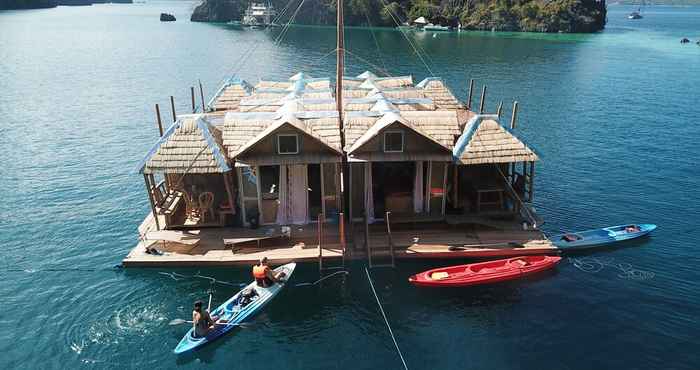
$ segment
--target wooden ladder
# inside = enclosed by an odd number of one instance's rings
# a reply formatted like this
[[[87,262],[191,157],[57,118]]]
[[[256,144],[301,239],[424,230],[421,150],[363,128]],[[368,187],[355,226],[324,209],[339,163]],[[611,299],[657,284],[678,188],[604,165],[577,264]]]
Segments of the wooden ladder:
[[[321,213],[318,216],[317,232],[318,242],[318,256],[319,274],[322,279],[324,272],[334,270],[345,270],[346,246],[345,233],[344,214],[339,212],[338,227],[339,225],[339,233],[342,257],[340,266],[324,266],[323,261],[324,222],[325,218],[325,214]]]
[[[373,254],[369,237],[369,222],[366,211],[364,216],[365,226],[365,245],[367,253],[368,261],[369,268],[382,267],[388,267],[395,268],[395,260],[394,245],[392,236],[389,216],[390,212],[385,212],[385,221],[387,230],[388,246],[389,244],[390,262],[388,263],[378,264],[373,262]]]

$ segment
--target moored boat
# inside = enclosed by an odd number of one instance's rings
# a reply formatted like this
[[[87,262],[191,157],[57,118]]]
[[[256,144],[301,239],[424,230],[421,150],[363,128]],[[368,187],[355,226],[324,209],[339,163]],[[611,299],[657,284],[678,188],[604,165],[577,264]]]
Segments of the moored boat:
[[[606,245],[617,242],[642,237],[649,234],[658,227],[653,224],[628,224],[571,233],[567,233],[555,235],[550,238],[554,245],[563,250],[571,250],[582,249]]]
[[[460,287],[494,283],[512,280],[552,268],[562,259],[557,256],[522,256],[513,258],[461,265],[432,269],[409,277],[409,282],[417,286],[434,287]]]
[[[296,266],[296,263],[288,263],[273,270],[277,273],[285,272],[285,281],[281,283],[277,283],[269,287],[260,287],[254,281],[211,312],[211,317],[218,317],[215,327],[205,336],[197,338],[194,334],[194,330],[192,327],[178,344],[174,350],[174,354],[181,354],[198,348],[219,338],[247,319],[251,317],[258,312],[282,290],[291,276]],[[243,300],[243,292],[252,292],[248,295]]]

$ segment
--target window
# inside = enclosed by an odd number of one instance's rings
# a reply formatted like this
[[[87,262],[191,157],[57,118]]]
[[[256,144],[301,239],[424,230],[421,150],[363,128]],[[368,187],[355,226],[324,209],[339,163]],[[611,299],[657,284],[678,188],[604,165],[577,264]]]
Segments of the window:
[[[404,140],[404,135],[403,131],[388,131],[384,133],[384,152],[403,152]]]
[[[299,150],[298,135],[294,134],[279,134],[278,137],[278,154],[298,154]]]

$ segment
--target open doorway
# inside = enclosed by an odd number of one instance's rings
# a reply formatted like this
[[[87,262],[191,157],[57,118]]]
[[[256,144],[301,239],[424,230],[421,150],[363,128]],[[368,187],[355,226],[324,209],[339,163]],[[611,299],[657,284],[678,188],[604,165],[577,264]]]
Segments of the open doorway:
[[[372,165],[372,190],[373,196],[375,217],[380,218],[388,211],[394,214],[413,214],[413,189],[416,170],[416,166],[415,162],[374,162]]]

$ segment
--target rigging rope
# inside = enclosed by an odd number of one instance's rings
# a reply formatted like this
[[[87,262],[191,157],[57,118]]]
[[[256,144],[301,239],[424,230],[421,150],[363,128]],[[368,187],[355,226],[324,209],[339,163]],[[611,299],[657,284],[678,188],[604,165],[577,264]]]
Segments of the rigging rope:
[[[396,16],[385,0],[380,0],[383,5],[401,33],[407,41],[420,60],[428,71],[430,76],[434,77],[435,75],[432,70],[428,65],[421,54],[418,49],[420,48],[425,54],[426,58],[429,59],[428,55],[425,50],[420,47],[420,45],[416,46],[408,37],[403,29],[400,28],[400,24]]]
[[[380,46],[375,34],[366,8],[363,8],[365,17],[366,17],[369,29],[372,37],[374,41],[377,52],[378,57],[384,68],[384,70],[387,70],[387,67],[385,63],[382,55]],[[389,75],[386,76],[389,77]]]
[[[375,289],[369,272],[365,266],[365,271],[372,291],[379,307],[381,313],[388,329],[395,346],[398,354],[402,362],[404,369],[408,370],[408,368],[395,337],[382,306]]]

